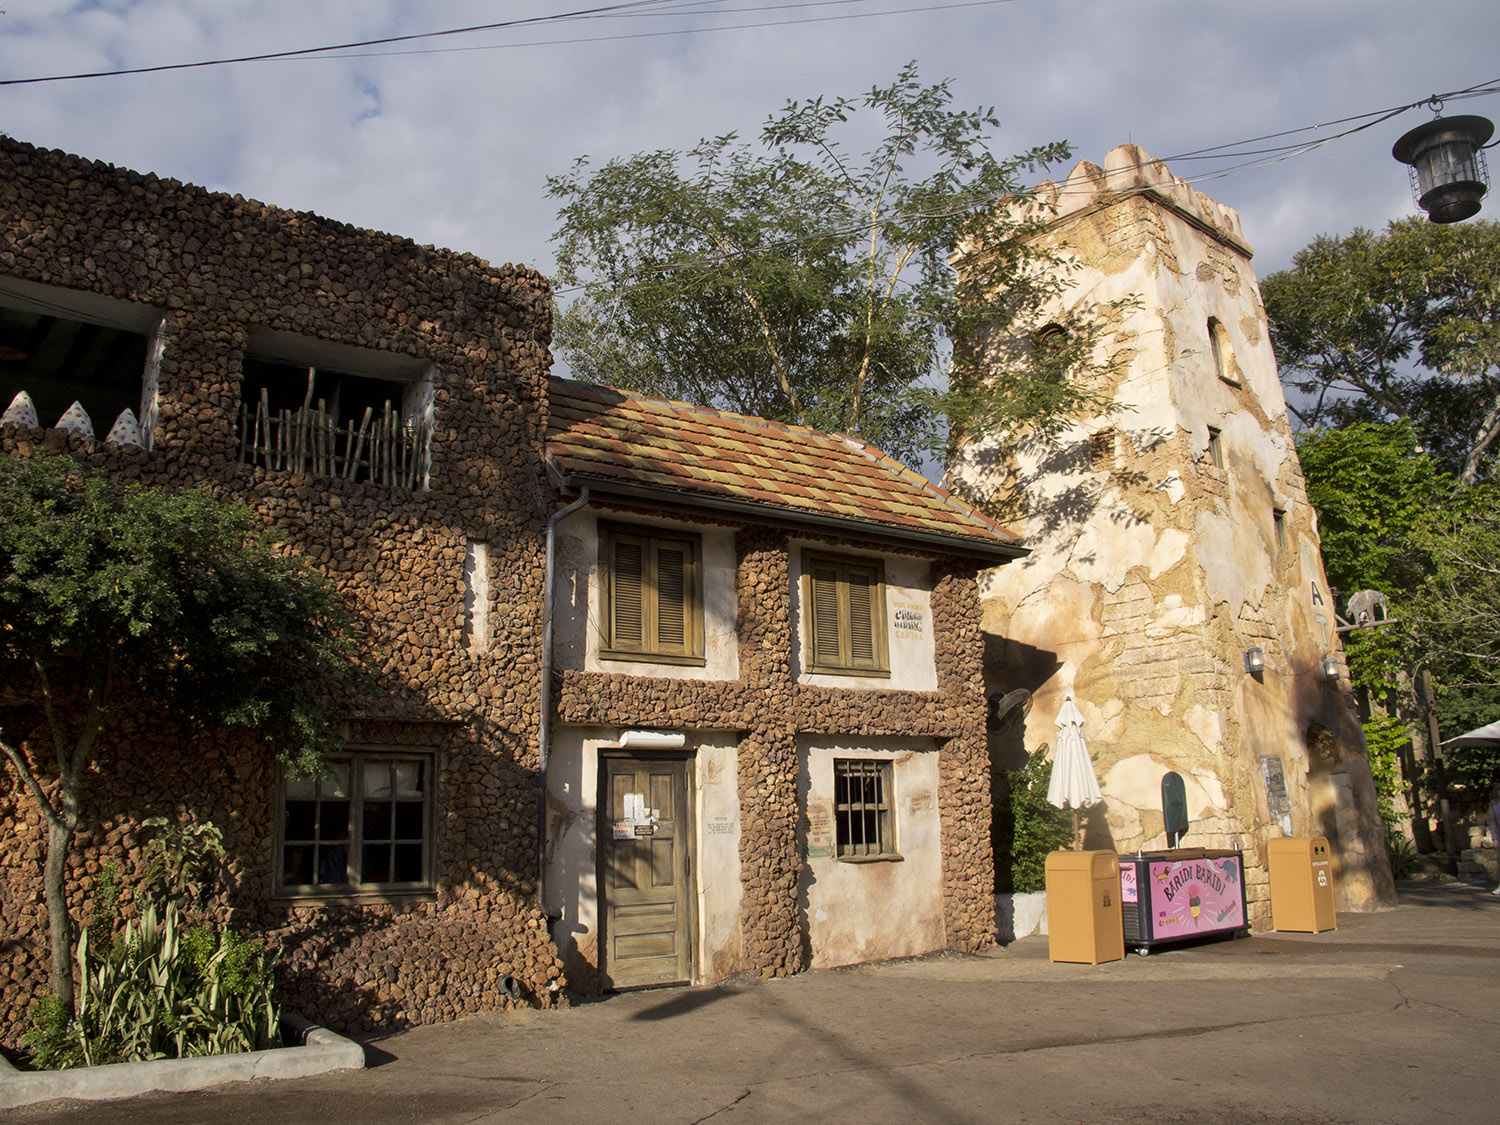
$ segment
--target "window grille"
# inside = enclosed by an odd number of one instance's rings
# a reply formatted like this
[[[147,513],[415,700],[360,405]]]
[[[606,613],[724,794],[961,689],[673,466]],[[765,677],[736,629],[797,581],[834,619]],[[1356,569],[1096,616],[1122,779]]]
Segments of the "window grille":
[[[896,851],[891,814],[891,763],[883,761],[859,759],[841,759],[834,762],[837,857],[842,858],[859,858],[894,855]]]

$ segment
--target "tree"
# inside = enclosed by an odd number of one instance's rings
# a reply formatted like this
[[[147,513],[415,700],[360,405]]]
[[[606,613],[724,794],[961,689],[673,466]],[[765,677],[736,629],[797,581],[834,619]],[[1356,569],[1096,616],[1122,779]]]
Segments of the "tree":
[[[0,662],[6,715],[29,705],[41,713],[50,736],[50,756],[18,737],[10,721],[0,727],[0,747],[47,827],[44,885],[49,924],[50,980],[54,997],[70,1012],[74,998],[71,957],[73,926],[67,903],[66,870],[91,765],[99,763],[112,703],[130,688],[187,724],[251,727],[282,760],[297,768],[312,768],[335,739],[324,699],[350,662],[350,622],[326,579],[263,532],[253,511],[196,488],[171,492],[134,485],[121,488],[61,455],[0,457]]]
[[[1309,500],[1317,512],[1324,562],[1330,583],[1346,593],[1373,588],[1388,595],[1393,624],[1345,636],[1352,677],[1377,712],[1365,726],[1372,744],[1389,739],[1396,715],[1424,743],[1427,705],[1417,686],[1419,669],[1430,669],[1438,684],[1440,727],[1448,736],[1493,721],[1500,703],[1500,523],[1496,485],[1467,486],[1442,471],[1435,458],[1423,450],[1412,423],[1356,423],[1300,435],[1297,443]],[[1500,759],[1484,752],[1464,751],[1451,755],[1447,780],[1481,793],[1500,778]],[[1407,746],[1401,756],[1413,809],[1423,807],[1422,791],[1433,792],[1436,779],[1425,777]],[[1428,847],[1422,823],[1415,826],[1419,843]]]
[[[1500,224],[1481,221],[1440,226],[1414,218],[1393,222],[1382,236],[1360,228],[1344,237],[1321,236],[1295,256],[1292,269],[1264,278],[1262,289],[1283,382],[1297,394],[1288,396],[1288,406],[1306,428],[1341,426],[1356,421],[1409,421],[1441,466],[1467,486],[1492,475],[1500,426]]]
[[[1437,712],[1445,738],[1494,721],[1500,714],[1500,485],[1482,485],[1460,492],[1435,510],[1419,532],[1418,547],[1431,563],[1424,581],[1405,599],[1408,628],[1417,659],[1434,670],[1441,694]],[[1462,788],[1471,804],[1483,804],[1492,786],[1500,782],[1500,752],[1490,747],[1446,751],[1447,781]]]
[[[1431,565],[1423,546],[1427,540],[1424,531],[1437,507],[1451,495],[1454,484],[1422,448],[1411,423],[1354,422],[1340,428],[1316,430],[1298,435],[1297,450],[1305,478],[1308,500],[1317,513],[1323,561],[1330,585],[1346,593],[1372,588],[1393,595],[1419,587]]]
[[[650,393],[860,436],[898,457],[912,459],[942,451],[950,428],[989,426],[998,416],[1020,425],[1100,403],[1076,380],[1034,377],[1027,365],[1065,369],[1088,350],[1086,333],[1069,335],[1063,361],[1055,348],[1021,360],[1000,377],[971,378],[947,368],[951,344],[1034,327],[1044,303],[1066,283],[1060,264],[1026,238],[1039,228],[1007,203],[1019,194],[1018,175],[1068,155],[1066,144],[1043,145],[1005,162],[989,153],[985,133],[998,125],[992,109],[955,110],[948,82],[923,86],[913,62],[890,84],[857,97],[792,102],[765,124],[758,149],[730,134],[703,141],[688,152],[663,150],[612,161],[596,170],[582,157],[569,174],[549,178],[549,194],[563,201],[557,235],[560,283],[583,290],[558,319],[554,342],[577,376]],[[884,133],[860,156],[841,138],[866,132],[861,114],[879,117]],[[952,256],[964,246],[961,274]]]

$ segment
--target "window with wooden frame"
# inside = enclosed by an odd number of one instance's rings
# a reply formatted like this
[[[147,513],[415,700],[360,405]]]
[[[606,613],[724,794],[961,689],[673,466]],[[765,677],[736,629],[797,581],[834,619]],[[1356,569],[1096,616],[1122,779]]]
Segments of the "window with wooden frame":
[[[433,886],[433,755],[422,751],[349,750],[327,758],[323,774],[304,778],[282,777],[277,835],[276,894],[288,897],[329,897],[430,892]]]
[[[1207,323],[1207,332],[1210,344],[1210,350],[1216,373],[1221,380],[1233,386],[1240,386],[1241,382],[1226,329],[1218,319],[1210,317]]]
[[[1222,470],[1226,468],[1226,463],[1222,440],[1221,431],[1213,427],[1208,427],[1208,442],[1207,451],[1211,465],[1216,469]]]
[[[885,618],[883,567],[876,561],[817,555],[804,556],[804,574],[807,667],[810,671],[836,674],[888,676],[889,672]]]
[[[704,664],[701,575],[700,570],[701,540],[695,536],[654,529],[601,525],[601,657],[605,659],[633,660],[700,665]]]
[[[891,762],[871,759],[834,759],[836,855],[839,859],[854,860],[881,858],[898,858],[893,820],[892,767]]]

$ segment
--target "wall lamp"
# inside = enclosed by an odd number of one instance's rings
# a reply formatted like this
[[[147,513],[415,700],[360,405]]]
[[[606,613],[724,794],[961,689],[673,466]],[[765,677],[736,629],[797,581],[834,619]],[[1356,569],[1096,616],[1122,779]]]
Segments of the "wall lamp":
[[[1246,673],[1256,676],[1261,675],[1265,670],[1265,656],[1264,649],[1259,646],[1252,646],[1243,652]]]
[[[1341,677],[1341,669],[1338,659],[1331,655],[1322,658],[1321,663],[1322,679],[1326,682],[1337,682]]]

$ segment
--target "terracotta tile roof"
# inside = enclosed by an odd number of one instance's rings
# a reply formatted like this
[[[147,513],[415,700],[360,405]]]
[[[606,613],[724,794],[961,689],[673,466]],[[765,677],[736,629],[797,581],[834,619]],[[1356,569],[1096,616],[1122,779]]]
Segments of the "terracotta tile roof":
[[[596,492],[650,496],[674,502],[737,509],[753,506],[795,521],[861,526],[871,532],[931,543],[999,559],[1024,553],[1015,534],[868,444],[849,437],[558,378],[551,379],[547,457],[568,486],[588,486]]]

